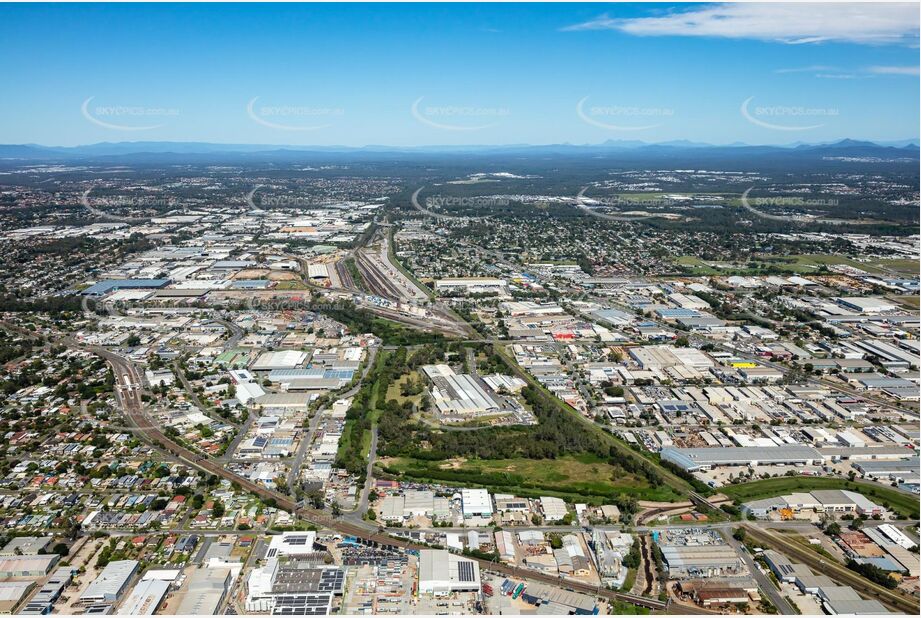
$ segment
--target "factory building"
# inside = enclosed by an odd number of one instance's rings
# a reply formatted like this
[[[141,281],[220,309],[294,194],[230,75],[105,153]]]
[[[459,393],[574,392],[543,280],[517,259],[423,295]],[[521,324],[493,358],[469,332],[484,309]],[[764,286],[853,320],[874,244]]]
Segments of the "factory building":
[[[539,607],[538,613],[546,615],[591,615],[595,613],[596,607],[595,599],[588,595],[565,590],[559,587],[538,583],[531,583],[521,592],[521,599],[528,603]]]
[[[846,309],[860,313],[875,314],[897,310],[898,306],[889,301],[879,297],[841,297],[834,299],[837,303]]]
[[[343,594],[345,583],[345,571],[340,567],[327,565],[310,560],[286,562],[282,563],[276,558],[269,558],[264,566],[253,570],[246,583],[246,596],[245,609],[249,612],[269,612],[275,615],[327,615],[331,613],[333,598]]]
[[[793,514],[803,511],[813,511],[817,513],[850,514],[870,516],[883,513],[883,508],[877,505],[860,494],[855,492],[842,490],[817,490],[810,493],[798,493],[748,502],[742,505],[742,512],[758,518],[766,518],[773,512],[787,510]]]
[[[170,581],[159,579],[148,579],[138,583],[133,589],[119,609],[117,614],[134,616],[143,615],[153,615],[159,607],[171,585]]]
[[[725,544],[716,544],[712,545],[691,545],[661,546],[662,557],[671,578],[693,578],[710,577],[741,574],[745,572],[742,560],[733,548]]]
[[[454,293],[477,294],[495,293],[499,294],[507,292],[507,281],[502,279],[479,277],[465,277],[461,278],[448,278],[435,281],[435,288],[436,292],[445,293]]]
[[[308,264],[308,277],[312,280],[317,281],[327,279],[329,279],[329,272],[327,264],[324,264]]]
[[[500,412],[502,405],[488,390],[485,383],[476,376],[464,374],[456,374],[448,365],[425,365],[421,369],[431,382],[431,388],[432,400],[440,415],[449,420],[465,420],[471,416],[475,416]]]
[[[227,595],[233,580],[231,568],[208,567],[195,569],[188,577],[187,589],[185,589],[176,607],[176,614],[195,615],[214,615]]]
[[[781,447],[762,447],[698,448],[686,448],[666,447],[661,450],[661,458],[688,471],[705,470],[721,466],[787,465],[811,465],[823,462],[823,455],[813,447],[798,445],[788,445]]]
[[[122,279],[118,280],[111,280],[101,281],[81,291],[83,295],[96,297],[103,296],[111,292],[124,289],[161,289],[167,286],[171,281],[170,279]]]
[[[17,606],[32,588],[36,583],[32,581],[14,581],[10,582],[0,582],[0,614],[9,614],[13,613],[13,609]]]
[[[84,591],[79,598],[79,602],[84,605],[109,605],[115,603],[124,592],[128,584],[139,568],[139,562],[135,560],[122,560],[108,563],[100,574]]]
[[[448,595],[455,592],[476,591],[480,589],[480,581],[479,566],[476,561],[453,554],[445,550],[420,550],[419,555],[418,588],[420,594],[428,594],[436,596]]]
[[[42,555],[16,555],[0,557],[0,578],[10,578],[41,577],[47,575],[60,558],[58,554],[44,554]]]
[[[54,603],[60,596],[64,589],[72,582],[72,571],[70,567],[59,567],[52,575],[33,596],[24,607],[19,610],[19,613],[23,615],[43,615],[51,613],[52,607]]]
[[[493,511],[490,495],[486,489],[463,489],[461,492],[463,514],[465,518],[476,517],[491,518]]]
[[[36,555],[44,552],[45,549],[54,538],[50,536],[41,537],[31,536],[13,537],[0,551],[0,556],[29,555]]]
[[[284,369],[292,369],[301,365],[305,362],[308,356],[307,353],[295,350],[265,352],[259,356],[251,368],[254,371],[268,371]]]

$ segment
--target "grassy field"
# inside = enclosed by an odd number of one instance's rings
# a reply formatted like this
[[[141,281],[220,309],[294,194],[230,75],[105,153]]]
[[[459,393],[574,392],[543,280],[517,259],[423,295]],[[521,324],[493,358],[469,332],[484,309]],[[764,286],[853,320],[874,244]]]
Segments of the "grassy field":
[[[674,261],[677,265],[685,267],[693,274],[700,275],[715,275],[720,274],[720,270],[712,267],[708,263],[701,259],[693,256],[680,256]]]
[[[911,309],[919,309],[921,306],[921,297],[914,295],[907,295],[903,296],[888,296],[889,299],[895,302],[907,307]]]
[[[797,476],[766,479],[737,485],[729,485],[719,488],[720,492],[737,501],[742,502],[778,496],[796,492],[806,492],[814,490],[835,489],[843,489],[858,492],[873,501],[911,519],[917,519],[919,515],[919,501],[917,496],[891,488],[865,482],[826,477],[816,477]]]
[[[405,401],[410,401],[417,405],[421,402],[424,392],[416,395],[404,396],[401,392],[402,386],[409,380],[417,381],[421,380],[421,376],[418,371],[413,371],[403,375],[397,380],[393,381],[388,387],[385,401],[395,400],[402,405]]]
[[[308,289],[308,286],[301,281],[297,280],[292,280],[288,281],[278,281],[274,289],[279,290],[303,290]]]
[[[918,260],[912,259],[881,259],[869,262],[877,267],[909,275],[918,275],[921,268]]]
[[[573,501],[603,504],[619,494],[634,496],[638,499],[661,500],[678,500],[677,494],[667,486],[650,487],[644,478],[629,474],[589,454],[581,454],[550,460],[521,459],[428,461],[406,458],[393,458],[380,462],[392,473],[421,480],[441,481],[483,486],[521,496],[533,497],[552,495]]]

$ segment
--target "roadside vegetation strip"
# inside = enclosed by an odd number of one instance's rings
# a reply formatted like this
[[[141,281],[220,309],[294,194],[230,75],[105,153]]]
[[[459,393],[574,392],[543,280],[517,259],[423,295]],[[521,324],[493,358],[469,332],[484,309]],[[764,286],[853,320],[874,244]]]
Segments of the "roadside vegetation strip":
[[[739,502],[744,502],[783,495],[791,493],[816,490],[837,489],[855,491],[887,508],[894,510],[898,515],[910,519],[919,519],[919,501],[917,496],[893,488],[858,480],[853,481],[831,477],[785,476],[720,487],[718,491]]]
[[[364,382],[354,397],[346,415],[346,420],[336,457],[336,465],[345,469],[351,473],[363,478],[366,472],[366,465],[371,439],[371,431],[376,420],[378,399],[381,389],[386,392],[386,384],[382,386],[380,381],[388,379],[389,374],[386,370],[388,359],[394,355],[382,350],[377,356]]]
[[[626,460],[632,461],[636,465],[647,467],[657,473],[663,483],[675,490],[679,496],[686,496],[692,489],[690,483],[657,463],[635,451],[624,442],[600,427],[593,421],[585,417],[572,407],[560,400],[547,390],[525,370],[520,367],[504,348],[504,346],[496,344],[492,349],[505,361],[507,366],[541,394],[542,398],[562,411],[576,418],[590,431],[599,436],[607,443],[615,448],[619,456]]]

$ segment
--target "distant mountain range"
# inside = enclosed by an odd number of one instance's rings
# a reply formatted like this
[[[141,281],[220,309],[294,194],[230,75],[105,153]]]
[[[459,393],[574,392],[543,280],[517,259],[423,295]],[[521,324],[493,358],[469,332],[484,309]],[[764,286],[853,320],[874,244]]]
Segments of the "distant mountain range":
[[[815,157],[840,157],[919,158],[918,139],[877,142],[844,139],[839,141],[824,143],[794,143],[786,145],[755,145],[740,143],[717,145],[683,140],[653,143],[634,140],[610,140],[597,144],[569,144],[535,145],[531,144],[397,147],[380,145],[358,147],[336,146],[300,146],[257,144],[225,144],[201,142],[107,142],[71,147],[55,147],[32,144],[0,145],[0,159],[27,161],[85,161],[130,157],[146,158],[156,154],[179,158],[184,155],[199,159],[209,154],[221,160],[230,155],[244,159],[290,159],[300,155],[320,156],[324,154],[374,155],[451,154],[480,155],[604,155],[631,154],[646,157],[673,156],[692,152],[704,158],[728,156],[764,156],[777,155]]]

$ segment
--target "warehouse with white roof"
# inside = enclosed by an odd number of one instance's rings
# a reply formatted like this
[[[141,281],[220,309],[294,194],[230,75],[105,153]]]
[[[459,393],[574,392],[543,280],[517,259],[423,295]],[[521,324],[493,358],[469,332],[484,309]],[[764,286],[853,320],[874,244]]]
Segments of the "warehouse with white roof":
[[[420,594],[429,594],[437,596],[447,595],[455,592],[476,591],[480,589],[480,579],[479,566],[476,561],[453,554],[445,550],[419,550],[418,590]]]

